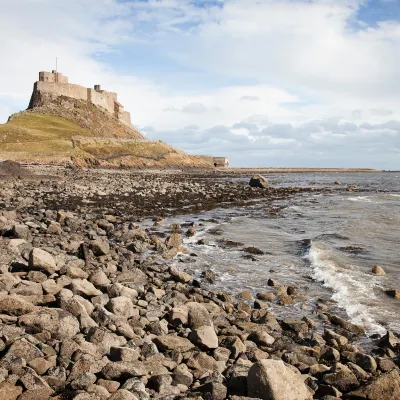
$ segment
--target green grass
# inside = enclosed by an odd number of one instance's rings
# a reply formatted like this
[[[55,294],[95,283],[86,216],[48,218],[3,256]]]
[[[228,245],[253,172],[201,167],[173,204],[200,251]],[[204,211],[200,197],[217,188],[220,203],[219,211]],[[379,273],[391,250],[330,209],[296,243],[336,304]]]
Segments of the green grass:
[[[63,118],[48,114],[44,115],[38,114],[24,114],[7,123],[0,126],[0,151],[9,152],[46,153],[63,152],[72,150],[71,136],[94,136],[88,129],[82,128],[76,124]]]

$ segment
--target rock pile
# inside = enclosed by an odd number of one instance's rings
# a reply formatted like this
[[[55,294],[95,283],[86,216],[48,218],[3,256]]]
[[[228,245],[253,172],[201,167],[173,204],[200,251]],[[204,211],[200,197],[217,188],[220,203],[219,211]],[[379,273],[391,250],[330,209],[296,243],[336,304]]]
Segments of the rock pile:
[[[247,398],[276,400],[345,399],[391,400],[400,398],[400,380],[398,371],[400,340],[389,331],[369,353],[350,343],[364,333],[363,329],[320,308],[318,322],[305,317],[278,319],[269,311],[268,303],[277,301],[290,305],[296,298],[296,289],[283,287],[271,280],[270,293],[259,293],[253,302],[251,293],[243,292],[238,300],[228,293],[209,291],[175,262],[176,255],[185,252],[181,232],[175,224],[164,238],[119,216],[88,208],[72,211],[38,207],[34,197],[29,208],[18,210],[0,211],[0,350],[0,399],[17,400],[74,399],[78,400],[223,399],[243,400]],[[209,272],[204,279],[212,277]]]

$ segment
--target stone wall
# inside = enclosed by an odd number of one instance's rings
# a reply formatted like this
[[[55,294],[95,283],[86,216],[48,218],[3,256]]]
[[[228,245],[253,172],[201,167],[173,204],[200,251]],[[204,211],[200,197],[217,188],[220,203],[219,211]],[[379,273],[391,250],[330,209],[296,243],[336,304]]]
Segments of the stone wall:
[[[34,91],[37,91],[45,93],[50,93],[59,96],[65,96],[74,98],[80,100],[88,100],[87,95],[87,89],[79,85],[72,84],[66,83],[37,81],[34,86]]]
[[[114,113],[114,104],[117,99],[117,94],[112,92],[102,91],[97,91],[93,89],[87,89],[87,99],[94,104],[102,107],[111,113]]]

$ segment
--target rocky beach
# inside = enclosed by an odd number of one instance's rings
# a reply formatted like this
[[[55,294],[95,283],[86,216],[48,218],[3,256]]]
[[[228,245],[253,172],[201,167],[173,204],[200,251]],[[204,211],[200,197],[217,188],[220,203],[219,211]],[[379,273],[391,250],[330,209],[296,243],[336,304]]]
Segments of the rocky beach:
[[[283,201],[305,195],[327,195],[358,190],[355,185],[307,186],[269,186],[260,182],[249,185],[249,176],[244,174],[241,180],[213,170],[175,170],[81,169],[76,167],[36,166],[23,167],[14,162],[0,164],[0,400],[33,400],[62,399],[91,400],[202,399],[334,400],[339,399],[400,400],[400,338],[393,332],[372,335],[344,315],[336,312],[335,302],[322,297],[314,299],[310,308],[310,295],[306,287],[285,285],[272,272],[259,292],[240,290],[234,293],[217,287],[218,275],[211,268],[194,277],[189,267],[198,257],[194,242],[189,251],[186,241],[196,235],[206,220],[182,223],[182,216],[191,216],[217,209],[246,208],[261,200],[265,219],[279,219]],[[256,260],[262,253],[255,244],[240,249],[247,258]],[[220,246],[241,247],[228,237],[220,237]],[[291,317],[285,317],[278,309],[291,310]],[[369,346],[359,345],[368,337]],[[393,286],[393,298],[399,295]]]

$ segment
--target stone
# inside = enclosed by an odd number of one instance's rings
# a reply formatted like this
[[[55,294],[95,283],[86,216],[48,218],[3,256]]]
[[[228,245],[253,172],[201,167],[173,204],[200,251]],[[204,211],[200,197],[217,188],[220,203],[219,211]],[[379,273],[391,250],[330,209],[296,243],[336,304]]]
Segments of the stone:
[[[21,386],[15,386],[5,381],[4,381],[0,383],[0,399],[3,400],[17,400],[18,396],[22,393],[23,390]]]
[[[206,399],[207,394],[209,394],[213,400],[225,400],[227,397],[227,388],[223,383],[219,382],[210,381],[198,387],[197,390],[204,394]]]
[[[379,344],[380,347],[388,348],[395,351],[396,347],[400,346],[400,339],[395,336],[393,332],[389,331],[387,331],[387,333],[380,339]]]
[[[26,391],[18,397],[18,400],[47,400],[50,398],[54,391],[50,388],[42,388],[40,389],[28,390]]]
[[[338,363],[331,368],[331,373],[328,373],[323,376],[322,380],[325,384],[333,386],[342,392],[347,392],[353,390],[359,386],[359,382],[353,372],[346,366],[342,364]]]
[[[385,276],[386,274],[386,273],[382,267],[376,264],[375,265],[374,264],[372,268],[372,272],[374,275],[381,276]]]
[[[257,345],[264,346],[271,346],[275,341],[275,340],[266,330],[260,329],[254,330],[256,331],[251,332],[248,338],[248,340],[254,341]]]
[[[189,337],[192,342],[199,346],[208,349],[206,350],[216,349],[218,346],[218,338],[216,334],[213,326],[202,326],[192,331]]]
[[[121,317],[125,319],[128,319],[135,315],[134,307],[130,298],[122,296],[118,296],[111,299],[109,303],[107,304],[107,308],[114,314],[119,317]]]
[[[191,275],[183,271],[179,271],[175,266],[171,266],[169,271],[174,280],[178,281],[176,282],[186,283],[190,282],[192,279]]]
[[[393,298],[396,299],[400,299],[400,289],[392,289],[388,290],[385,290],[385,292],[388,296]]]
[[[59,269],[53,256],[49,253],[44,250],[38,248],[34,248],[30,251],[29,258],[29,267],[34,270],[43,271],[50,275],[54,274]]]
[[[15,224],[12,228],[12,236],[15,238],[23,239],[27,239],[28,240],[30,236],[30,232],[28,226],[21,224]]]
[[[116,391],[108,400],[139,400],[139,398],[129,391],[124,389],[120,389]]]
[[[136,361],[139,359],[140,355],[138,351],[132,348],[124,347],[111,347],[110,352],[109,358],[113,361],[124,361],[129,362]]]
[[[211,318],[208,311],[202,304],[193,302],[189,302],[184,305],[188,308],[188,324],[192,330],[204,326],[213,326]]]
[[[171,351],[175,350],[181,352],[185,352],[190,350],[195,347],[188,339],[181,337],[173,335],[164,335],[154,339],[154,342],[157,346],[159,350],[164,351]]]
[[[70,264],[66,266],[66,274],[72,279],[87,279],[88,277],[88,273],[83,270],[82,268]]]
[[[48,332],[53,339],[59,340],[63,340],[71,338],[79,332],[79,322],[74,316],[67,312],[60,309],[42,307],[38,310],[26,315],[19,317],[19,324],[28,328],[32,332],[38,333],[41,332]]]
[[[45,379],[38,375],[32,368],[28,367],[24,367],[23,370],[23,374],[20,379],[21,382],[27,390],[39,390],[45,388],[49,388],[49,386]]]
[[[100,269],[91,274],[88,280],[95,286],[98,287],[103,287],[108,286],[111,282],[107,277],[107,275]]]
[[[110,251],[110,247],[108,242],[103,240],[96,240],[92,241],[90,246],[92,251],[94,255],[99,257],[105,255],[107,255]]]
[[[85,279],[73,279],[71,285],[71,289],[74,294],[76,294],[90,297],[95,296],[101,295],[102,293],[101,291],[97,289],[94,285]]]
[[[27,314],[34,311],[35,307],[31,302],[26,300],[22,297],[15,294],[12,294],[0,299],[0,312],[9,315],[19,316]]]
[[[24,338],[16,339],[9,348],[7,352],[0,361],[0,365],[6,369],[10,369],[13,359],[18,358],[24,358],[28,362],[34,359],[39,357],[43,357],[44,355],[41,350],[40,350],[35,346]]]
[[[253,176],[252,176],[249,182],[249,186],[251,187],[262,188],[266,189],[269,186],[267,178],[264,177],[260,175],[255,175]]]
[[[142,362],[138,361],[132,362],[119,361],[121,362],[111,362],[102,368],[101,372],[104,378],[110,380],[117,380],[121,378],[138,377],[147,375],[147,370],[144,366]]]
[[[370,384],[362,387],[345,395],[344,399],[355,400],[359,400],[363,399],[368,400],[391,400],[400,399],[400,380],[399,373],[395,370],[381,375]]]
[[[248,396],[266,400],[311,400],[313,396],[301,377],[288,367],[280,360],[267,359],[256,362],[250,369],[247,377],[248,391]]]

